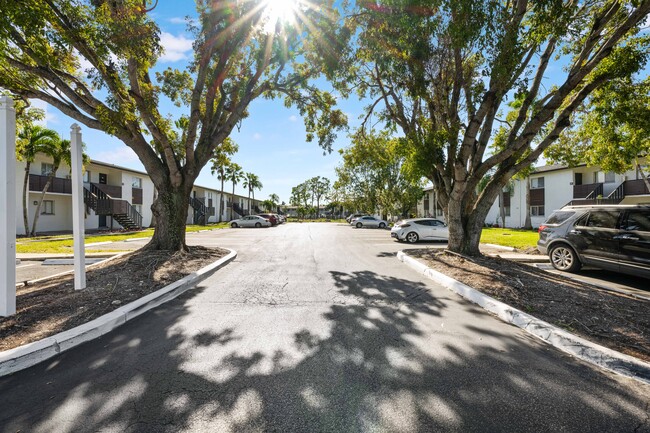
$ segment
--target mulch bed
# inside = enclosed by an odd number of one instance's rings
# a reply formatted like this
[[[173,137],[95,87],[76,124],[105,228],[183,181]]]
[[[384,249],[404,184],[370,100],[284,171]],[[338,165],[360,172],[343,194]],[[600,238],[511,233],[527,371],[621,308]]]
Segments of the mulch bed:
[[[646,361],[650,361],[650,302],[607,291],[588,284],[564,278],[531,266],[499,258],[485,257],[463,257],[431,249],[405,250],[408,254],[423,261],[432,268],[488,295],[514,307],[593,342]]]
[[[196,271],[228,254],[227,250],[217,248],[191,247],[188,252],[154,251],[140,250],[99,265],[87,271],[87,289],[75,292],[73,275],[57,277],[44,282],[17,289],[17,313],[12,316],[0,319],[0,351],[11,349],[58,333],[88,322],[155,291]]]

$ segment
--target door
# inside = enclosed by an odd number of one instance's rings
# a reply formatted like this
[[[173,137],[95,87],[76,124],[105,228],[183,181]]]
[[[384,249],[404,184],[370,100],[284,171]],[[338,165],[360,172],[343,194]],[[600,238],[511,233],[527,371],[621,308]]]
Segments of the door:
[[[620,256],[620,266],[622,271],[650,278],[650,209],[635,209],[627,212],[623,220],[619,233],[615,236],[619,242]]]
[[[573,242],[580,245],[578,253],[582,256],[584,264],[588,264],[616,271],[619,271],[619,242],[617,238],[618,232],[617,228],[620,215],[620,211],[606,210],[597,210],[590,212],[586,218],[580,220],[584,225],[577,225],[569,232],[569,236],[576,236],[580,238],[582,242]]]
[[[438,240],[448,240],[449,235],[447,227],[441,221],[435,220],[430,221],[431,226],[432,238]]]
[[[103,173],[99,173],[99,184],[107,184],[107,174]]]
[[[583,174],[581,173],[575,173],[575,177],[574,184],[577,185],[582,185],[583,183]]]
[[[420,220],[418,221],[414,221],[418,234],[419,238],[423,240],[427,240],[432,239],[432,231],[433,227],[430,224],[430,220]]]

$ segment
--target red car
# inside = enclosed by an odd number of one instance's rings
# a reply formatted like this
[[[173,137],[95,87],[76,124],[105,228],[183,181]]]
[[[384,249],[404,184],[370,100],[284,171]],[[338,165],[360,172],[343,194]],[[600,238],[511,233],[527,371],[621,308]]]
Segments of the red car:
[[[262,217],[269,220],[270,221],[272,226],[276,226],[278,224],[278,220],[276,216],[273,214],[258,214],[258,216]]]

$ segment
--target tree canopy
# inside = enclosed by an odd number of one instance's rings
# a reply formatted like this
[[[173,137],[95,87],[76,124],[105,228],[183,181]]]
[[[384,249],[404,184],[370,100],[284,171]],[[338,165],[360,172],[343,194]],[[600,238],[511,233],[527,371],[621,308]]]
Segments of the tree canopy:
[[[359,1],[346,22],[357,43],[350,45],[338,85],[342,92],[355,90],[370,100],[361,128],[369,130],[379,121],[391,130],[403,133],[411,145],[414,164],[433,183],[446,214],[450,232],[449,249],[468,254],[478,254],[481,227],[494,200],[511,177],[531,164],[553,143],[570,123],[571,115],[592,92],[611,80],[639,70],[645,59],[646,39],[637,32],[650,11],[650,0],[619,1],[605,0],[572,1],[556,0],[529,1],[525,0],[436,0],[425,2],[386,0],[381,2]],[[515,98],[522,100],[517,115],[508,128],[501,150],[488,154],[499,122],[498,114],[507,102]],[[560,60],[566,65],[562,71],[553,70],[553,82],[548,81],[549,65]],[[477,185],[491,170],[493,174],[480,194]]]
[[[257,98],[285,97],[285,104],[297,107],[305,119],[308,140],[318,138],[320,145],[329,149],[339,127],[345,123],[345,115],[332,108],[334,97],[310,84],[310,80],[325,72],[336,62],[332,56],[341,51],[336,42],[337,11],[328,0],[298,4],[294,22],[286,23],[269,13],[270,1],[196,1],[198,20],[192,27],[194,39],[194,57],[184,69],[160,68],[157,62],[164,50],[160,43],[161,30],[142,0],[35,0],[27,2],[0,0],[3,19],[0,23],[0,86],[21,98],[42,100],[89,128],[100,130],[119,138],[137,154],[159,193],[152,208],[157,222],[150,248],[185,249],[184,224],[190,192],[196,177],[237,125],[248,116],[248,105]],[[161,111],[160,103],[163,98],[187,109],[177,119]]]

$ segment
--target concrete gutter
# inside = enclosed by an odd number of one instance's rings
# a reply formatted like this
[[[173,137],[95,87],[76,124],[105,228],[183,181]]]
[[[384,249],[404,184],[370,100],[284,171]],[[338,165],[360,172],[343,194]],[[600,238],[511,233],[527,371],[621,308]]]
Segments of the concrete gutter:
[[[229,254],[213,263],[171,284],[82,325],[35,342],[5,351],[0,352],[0,377],[25,369],[57,355],[62,352],[106,334],[132,319],[178,296],[193,287],[236,258],[237,252],[230,250]]]
[[[397,258],[417,271],[454,292],[487,310],[506,322],[514,325],[553,346],[571,355],[610,371],[628,377],[650,384],[650,364],[640,360],[586,340],[521,311],[480,292],[458,281],[428,267],[423,263],[416,259],[407,255],[402,251],[398,251]]]

